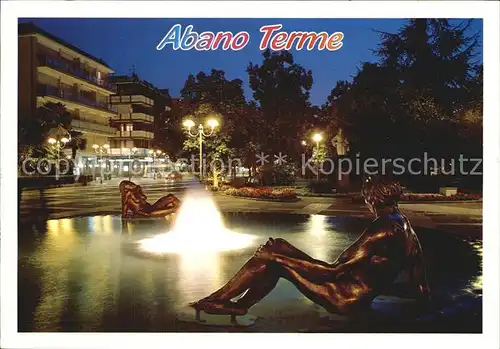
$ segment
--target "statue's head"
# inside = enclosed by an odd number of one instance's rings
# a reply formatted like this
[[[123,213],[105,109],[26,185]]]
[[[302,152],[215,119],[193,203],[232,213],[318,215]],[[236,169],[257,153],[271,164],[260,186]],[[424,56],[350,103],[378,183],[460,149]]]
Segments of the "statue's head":
[[[402,191],[401,185],[396,181],[381,177],[377,178],[372,176],[367,176],[363,181],[362,194],[371,212],[375,214],[377,212],[389,207],[397,207]]]
[[[122,197],[122,201],[125,198],[128,193],[132,193],[133,197],[134,197],[135,201],[145,201],[147,198],[145,194],[143,192],[142,187],[130,181],[126,180],[125,180],[121,182],[119,186]]]
[[[135,190],[134,188],[134,193],[139,200],[141,201],[145,201],[147,198],[147,197],[144,193],[142,187],[140,185],[136,185]]]

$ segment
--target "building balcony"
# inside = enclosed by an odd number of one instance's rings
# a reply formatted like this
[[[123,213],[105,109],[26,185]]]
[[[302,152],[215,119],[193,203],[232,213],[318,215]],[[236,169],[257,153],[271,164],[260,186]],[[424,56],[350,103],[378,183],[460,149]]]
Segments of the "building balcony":
[[[135,148],[135,152],[131,153],[130,153],[128,149],[120,148],[110,148],[110,154],[113,156],[125,158],[131,157],[129,158],[134,159],[149,156],[149,149],[147,148]]]
[[[117,133],[116,128],[110,127],[105,125],[87,121],[76,119],[72,119],[71,125],[74,130],[86,133],[93,133],[102,135],[107,136],[113,136]]]
[[[126,113],[121,113],[112,117],[112,120],[117,121],[124,121],[129,122],[138,121],[151,123],[154,122],[154,117],[150,115],[143,113],[132,113],[124,114]]]
[[[71,104],[77,104],[77,106],[81,106],[102,111],[116,115],[116,108],[110,106],[106,103],[95,100],[92,100],[79,95],[73,91],[68,90],[64,90],[54,86],[42,84],[37,85],[37,96],[43,97],[48,96],[53,97],[59,102],[66,105]]]
[[[59,60],[50,58],[46,56],[38,56],[39,64],[40,67],[47,67],[72,76],[79,79],[92,84],[93,85],[100,88],[112,93],[116,93],[116,86],[103,79],[99,79],[95,76],[91,75],[90,73],[80,69],[76,69],[63,62]]]
[[[110,103],[113,104],[141,104],[149,106],[153,106],[155,102],[151,99],[145,96],[141,95],[113,95],[115,96],[110,96]]]
[[[140,130],[135,130],[131,131],[116,131],[116,136],[114,137],[125,138],[136,138],[149,139],[153,139],[154,137],[154,133],[152,132]]]

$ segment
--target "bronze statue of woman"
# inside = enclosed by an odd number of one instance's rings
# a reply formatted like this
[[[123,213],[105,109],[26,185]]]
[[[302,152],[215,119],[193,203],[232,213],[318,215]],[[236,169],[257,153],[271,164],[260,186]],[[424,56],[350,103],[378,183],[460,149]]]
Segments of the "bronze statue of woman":
[[[362,314],[370,309],[373,299],[389,289],[392,284],[401,272],[406,274],[416,298],[423,301],[430,301],[430,293],[423,264],[422,251],[419,241],[408,219],[399,210],[398,201],[402,191],[398,182],[368,179],[364,182],[362,191],[365,201],[375,218],[357,241],[350,246],[332,263],[316,260],[281,238],[270,238],[265,245],[260,246],[251,259],[221,288],[207,297],[190,304],[196,310],[198,318],[201,311],[211,314],[243,315],[247,313],[249,308],[257,303],[273,290],[280,278],[288,279],[308,298],[330,312],[345,315]],[[241,295],[237,301],[232,300]]]
[[[122,217],[125,217],[130,210],[133,216],[154,217],[158,217],[167,216],[177,211],[180,206],[180,201],[174,194],[169,194],[157,200],[154,204],[150,204],[146,201],[147,197],[140,186],[128,180],[123,180],[119,186],[121,194],[122,204]]]

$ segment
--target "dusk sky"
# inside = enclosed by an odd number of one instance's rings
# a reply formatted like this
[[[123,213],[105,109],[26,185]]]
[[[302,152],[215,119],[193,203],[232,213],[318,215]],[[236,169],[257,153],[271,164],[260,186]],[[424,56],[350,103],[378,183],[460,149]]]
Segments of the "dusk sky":
[[[262,53],[259,49],[259,44],[263,34],[259,32],[260,26],[281,23],[284,31],[325,31],[331,34],[337,31],[344,32],[343,47],[337,51],[291,51],[297,63],[313,72],[314,83],[311,92],[311,102],[315,105],[322,105],[338,80],[350,80],[362,62],[378,60],[371,50],[376,49],[379,42],[379,36],[374,30],[396,32],[406,21],[397,19],[199,19],[73,19],[26,19],[19,22],[32,21],[43,29],[95,56],[101,58],[119,74],[130,74],[133,66],[140,77],[152,83],[159,88],[168,88],[172,97],[178,97],[185,81],[189,74],[195,74],[201,71],[209,72],[212,68],[224,70],[228,79],[238,78],[243,80],[247,99],[251,99],[252,92],[248,85],[248,77],[245,70],[249,62],[261,64],[262,60]],[[160,51],[156,51],[156,46],[173,25],[178,23],[184,27],[190,24],[194,25],[194,31],[200,33],[204,31],[231,31],[235,34],[240,31],[250,32],[250,43],[240,51],[174,51],[169,45]],[[482,20],[475,20],[471,28],[471,32],[479,32],[482,39]],[[482,60],[482,51],[478,58]]]

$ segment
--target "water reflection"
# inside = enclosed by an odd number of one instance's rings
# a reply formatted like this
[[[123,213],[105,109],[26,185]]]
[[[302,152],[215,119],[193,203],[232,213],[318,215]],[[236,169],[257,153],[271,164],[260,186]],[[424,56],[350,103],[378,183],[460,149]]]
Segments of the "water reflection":
[[[206,253],[198,255],[192,254],[180,255],[179,272],[182,276],[179,281],[179,289],[182,290],[181,295],[180,306],[181,306],[206,296],[208,292],[214,291],[224,284],[225,281],[222,277],[221,259],[219,254],[215,253]]]
[[[96,234],[109,235],[111,234],[113,230],[112,221],[112,217],[111,215],[107,215],[105,216],[98,216],[90,217],[89,222],[89,231],[92,233]]]
[[[327,229],[327,216],[314,214],[310,216],[308,224],[308,229],[307,231],[312,235],[316,237],[320,237],[325,236]]]
[[[74,228],[74,221],[71,219],[63,219],[59,220],[51,220],[47,221],[47,238],[42,242],[41,250],[50,251],[50,253],[36,253],[33,259],[36,264],[44,266],[40,281],[41,289],[41,297],[40,302],[34,313],[34,320],[43,327],[50,324],[58,323],[60,315],[67,299],[69,275],[69,269],[66,264],[74,254],[74,249],[78,246],[77,242],[78,238]]]
[[[72,331],[127,330],[135,331],[164,330],[168,326],[174,328],[176,310],[189,302],[204,297],[224,284],[251,256],[256,246],[266,241],[268,236],[283,237],[315,258],[330,261],[358,237],[366,223],[338,217],[247,214],[249,215],[228,215],[224,217],[228,227],[233,231],[255,234],[256,238],[248,248],[225,253],[211,253],[170,255],[164,259],[157,259],[130,251],[127,246],[137,246],[138,241],[163,233],[170,229],[164,220],[124,220],[116,216],[100,216],[46,221],[47,232],[40,238],[24,238],[19,249],[19,312],[20,330],[51,331],[68,330]],[[482,243],[460,244],[438,232],[432,231],[421,236],[424,250],[431,260],[430,273],[434,289],[446,289],[447,284],[481,291],[482,287],[480,260],[482,253]],[[291,284],[283,281],[262,304],[280,301],[289,305],[303,298]],[[453,251],[444,258],[442,250]]]
[[[323,215],[311,215],[306,225],[306,231],[310,236],[310,253],[314,258],[326,261],[329,259],[328,254],[329,246],[332,242],[332,237],[327,236],[328,232],[328,217]]]
[[[483,277],[482,272],[480,275],[474,276],[470,282],[470,283],[466,289],[468,291],[475,294],[482,294],[483,281]],[[472,248],[480,259],[480,266],[482,270],[483,249],[482,242],[483,241],[472,241],[474,242],[470,242],[470,244]]]

